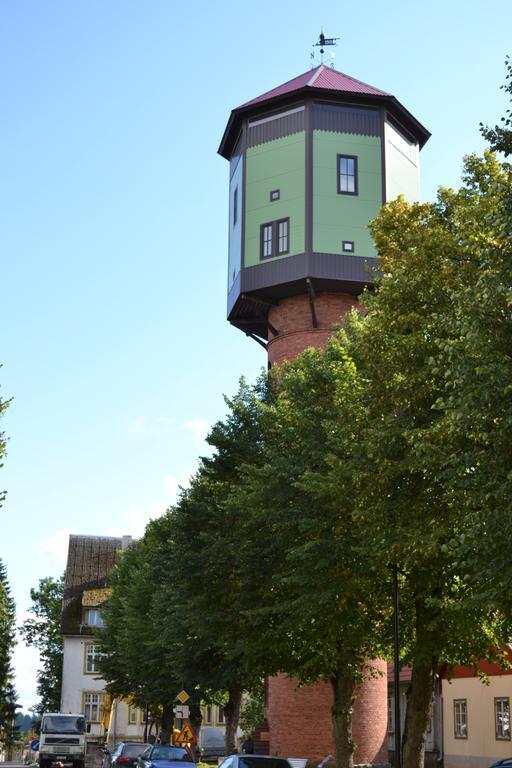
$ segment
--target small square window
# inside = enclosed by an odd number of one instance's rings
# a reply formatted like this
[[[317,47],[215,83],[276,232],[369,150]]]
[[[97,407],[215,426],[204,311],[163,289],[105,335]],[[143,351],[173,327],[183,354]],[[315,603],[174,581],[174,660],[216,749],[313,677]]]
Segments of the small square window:
[[[280,190],[278,189],[274,190],[273,189],[270,193],[270,201],[272,202],[276,201],[280,199]]]
[[[346,240],[342,241],[342,251],[346,253],[354,253],[355,249],[354,241],[351,241]]]

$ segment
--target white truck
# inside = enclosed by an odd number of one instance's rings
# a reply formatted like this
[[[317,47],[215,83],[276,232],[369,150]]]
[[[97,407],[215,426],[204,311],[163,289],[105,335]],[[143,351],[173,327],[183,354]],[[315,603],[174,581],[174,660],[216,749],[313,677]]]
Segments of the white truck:
[[[86,744],[86,720],[83,714],[44,713],[42,717],[39,744],[39,768],[50,768],[55,763],[71,765],[75,768],[85,768]]]

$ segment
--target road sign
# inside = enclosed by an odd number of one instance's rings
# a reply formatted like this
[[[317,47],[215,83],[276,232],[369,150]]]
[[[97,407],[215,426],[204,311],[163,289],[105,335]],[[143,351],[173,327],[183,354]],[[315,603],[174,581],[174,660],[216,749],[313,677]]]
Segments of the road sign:
[[[179,692],[176,698],[177,698],[181,704],[185,704],[188,699],[190,698],[188,694],[185,690],[183,690]]]
[[[34,752],[38,751],[39,747],[39,740],[34,738],[29,742],[30,750]]]
[[[177,744],[181,745],[188,744],[197,744],[197,737],[195,733],[192,729],[188,722],[185,722],[184,726],[175,740]]]

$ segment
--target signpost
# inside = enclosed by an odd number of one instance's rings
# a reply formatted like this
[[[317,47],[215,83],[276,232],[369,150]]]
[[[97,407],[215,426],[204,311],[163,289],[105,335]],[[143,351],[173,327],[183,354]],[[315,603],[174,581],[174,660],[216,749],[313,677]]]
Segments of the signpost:
[[[38,751],[39,747],[39,740],[40,739],[34,738],[30,740],[29,745],[31,751],[36,752]]]
[[[195,733],[188,722],[186,721],[182,729],[178,735],[175,740],[176,744],[183,746],[189,746],[197,743],[197,737]]]

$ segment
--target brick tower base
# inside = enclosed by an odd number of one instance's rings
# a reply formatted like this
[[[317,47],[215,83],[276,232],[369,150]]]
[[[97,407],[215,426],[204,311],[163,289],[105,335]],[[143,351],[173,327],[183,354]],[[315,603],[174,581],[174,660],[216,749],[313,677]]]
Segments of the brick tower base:
[[[279,365],[286,360],[292,360],[308,347],[323,347],[332,333],[333,325],[341,324],[345,315],[354,307],[358,308],[362,306],[355,296],[349,294],[324,292],[315,297],[314,306],[315,326],[311,303],[309,297],[303,294],[284,299],[269,309],[268,318],[270,324],[277,332],[276,336],[269,328],[268,345],[268,360],[271,365],[275,364]]]
[[[331,714],[333,696],[330,684],[322,683],[297,688],[297,680],[281,674],[267,680],[267,694],[266,715],[269,725],[269,748],[270,754],[288,757],[298,757],[317,762],[329,754],[334,754]],[[364,764],[383,765],[388,763],[387,740],[387,665],[382,659],[370,662],[371,667],[378,672],[379,676],[369,676],[357,688],[357,697],[354,705],[353,716],[354,764]]]
[[[270,754],[306,758],[315,762],[334,752],[331,716],[333,697],[331,688],[326,682],[298,688],[297,681],[284,675],[267,678],[265,737],[268,741]],[[345,315],[353,308],[363,309],[355,295],[323,292],[315,296],[302,294],[283,299],[269,310],[268,360],[270,365],[278,365],[287,360],[291,361],[308,347],[324,347],[333,330],[333,326],[341,324]],[[387,764],[387,666],[383,660],[374,660],[370,666],[380,674],[370,675],[358,686],[353,715],[353,739],[356,746],[354,756],[354,764]]]

